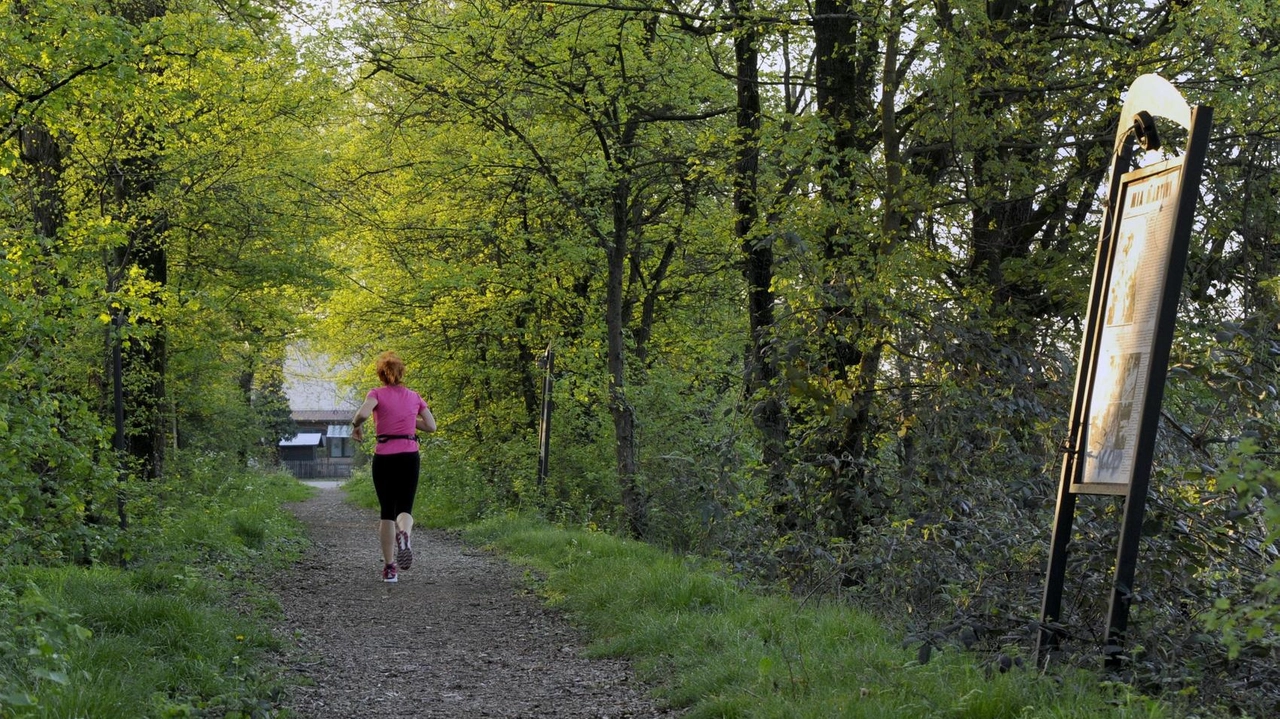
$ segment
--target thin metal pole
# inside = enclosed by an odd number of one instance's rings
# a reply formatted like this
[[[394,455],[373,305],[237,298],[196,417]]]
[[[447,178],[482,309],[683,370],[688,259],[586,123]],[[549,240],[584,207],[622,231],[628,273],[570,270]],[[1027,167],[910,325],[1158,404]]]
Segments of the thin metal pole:
[[[1068,437],[1063,449],[1064,455],[1057,498],[1040,620],[1040,629],[1036,650],[1036,660],[1042,665],[1058,644],[1059,634],[1049,626],[1060,620],[1069,544],[1073,528],[1077,497],[1071,488],[1081,469],[1080,459],[1083,455],[1083,430],[1087,422],[1089,398],[1092,385],[1091,369],[1095,359],[1101,320],[1105,315],[1105,298],[1108,279],[1104,275],[1109,264],[1121,179],[1132,159],[1132,139],[1126,138],[1113,155],[1108,192],[1098,246],[1084,331],[1079,355]]]

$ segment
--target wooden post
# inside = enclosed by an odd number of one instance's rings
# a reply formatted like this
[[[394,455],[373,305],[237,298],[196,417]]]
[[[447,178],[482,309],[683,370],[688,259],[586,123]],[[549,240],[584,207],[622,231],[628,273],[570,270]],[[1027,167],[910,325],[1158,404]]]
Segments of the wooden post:
[[[537,485],[540,491],[544,489],[549,475],[549,462],[553,380],[554,362],[554,352],[549,344],[546,351],[539,361],[539,367],[545,369],[543,385],[542,409],[539,433],[539,456]]]

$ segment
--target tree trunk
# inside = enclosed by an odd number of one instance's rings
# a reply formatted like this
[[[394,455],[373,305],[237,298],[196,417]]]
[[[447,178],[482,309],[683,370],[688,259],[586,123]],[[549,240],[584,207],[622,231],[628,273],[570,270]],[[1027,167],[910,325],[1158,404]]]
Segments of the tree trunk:
[[[251,413],[254,409],[254,389],[256,377],[256,367],[257,363],[253,354],[249,354],[244,358],[245,365],[238,376],[238,384],[241,394],[241,398],[246,411]],[[238,456],[240,466],[247,466],[249,459],[249,447],[242,444],[239,449]]]
[[[623,507],[627,516],[628,529],[633,536],[642,537],[645,525],[645,505],[637,484],[638,469],[634,411],[626,395],[626,383],[624,293],[624,280],[627,270],[628,229],[626,215],[627,183],[622,180],[620,189],[615,187],[613,244],[606,249],[607,268],[606,295],[607,368],[609,375],[609,406],[615,430],[616,468]]]
[[[38,123],[23,128],[19,131],[21,160],[33,169],[35,183],[32,192],[32,208],[35,231],[47,248],[54,241],[64,221],[64,203],[60,184],[63,171],[63,154],[58,142],[47,128]]]
[[[631,270],[630,254],[638,249],[631,246],[639,217],[632,212],[630,169],[625,161],[639,128],[638,120],[632,118],[623,125],[617,138],[616,153],[605,152],[618,174],[610,193],[612,227],[605,248],[607,266],[605,316],[607,342],[606,361],[609,378],[609,406],[615,429],[616,468],[621,498],[629,531],[635,537],[643,536],[647,523],[647,508],[643,494],[638,485],[638,451],[635,430],[635,412],[627,396],[627,355],[626,336],[631,304],[626,296],[626,281]]]
[[[875,429],[872,410],[889,330],[879,296],[858,297],[861,335],[857,339],[860,350],[856,372],[852,379],[853,393],[849,415],[843,430],[842,455],[848,463],[849,475],[833,489],[839,520],[837,532],[850,538],[868,517],[882,508],[875,506],[882,498],[867,489],[867,476],[873,463]],[[880,140],[885,166],[885,184],[881,196],[880,235],[870,243],[863,266],[866,274],[873,276],[879,272],[879,260],[889,252],[895,243],[903,239],[902,190],[904,175],[901,159],[901,146],[894,100],[899,84],[897,73],[899,31],[891,25],[885,35],[879,118]],[[892,13],[898,9],[896,3],[888,10]]]
[[[125,401],[129,427],[126,444],[129,453],[138,464],[141,476],[154,479],[162,475],[164,462],[166,425],[164,414],[165,379],[167,368],[167,341],[165,328],[160,321],[140,321],[136,324],[145,334],[130,342],[122,351],[123,371],[126,378]],[[148,206],[154,197],[159,169],[157,160],[148,156],[117,162],[115,176],[115,197],[117,204],[132,222],[127,245],[116,254],[117,272],[127,274],[129,267],[137,267],[145,281],[159,288],[168,283],[167,251],[165,245],[168,222],[164,212]],[[158,304],[162,299],[154,296],[150,300]]]
[[[127,245],[116,253],[116,280],[109,279],[108,286],[115,285],[136,266],[149,285],[163,288],[168,282],[166,237],[169,220],[162,210],[153,207],[160,170],[158,141],[149,127],[136,127],[130,132],[128,155],[116,161],[112,173],[115,203],[121,214],[131,222]],[[136,461],[141,477],[159,478],[163,471],[166,441],[165,400],[165,378],[167,370],[167,332],[162,323],[140,321],[134,325],[143,330],[142,335],[122,349],[122,367],[125,378],[125,407],[129,420],[129,430],[126,443],[130,456]],[[167,13],[168,0],[116,0],[113,5],[120,18],[138,28]],[[150,300],[158,305],[162,298],[153,295]]]
[[[732,14],[741,19],[734,36],[736,80],[736,107],[735,122],[739,138],[735,152],[733,182],[734,231],[744,259],[743,271],[746,284],[749,338],[744,360],[744,395],[751,404],[751,418],[761,438],[762,459],[769,475],[769,485],[776,495],[783,491],[787,471],[785,456],[787,427],[782,405],[773,386],[778,374],[777,357],[772,348],[775,297],[772,288],[774,258],[772,238],[757,236],[760,215],[758,189],[762,111],[759,87],[759,52],[760,32],[750,15],[754,8],[750,0],[729,3]]]
[[[859,497],[864,497],[874,430],[871,409],[883,346],[884,325],[878,297],[867,297],[855,287],[875,280],[880,254],[889,246],[885,237],[867,238],[838,218],[825,231],[822,253],[828,267],[825,285],[828,325],[820,334],[828,339],[819,346],[817,361],[827,376],[849,388],[850,399],[838,411],[839,423],[821,446],[808,448],[816,455],[831,458],[825,483],[816,494],[829,497],[830,506],[820,509],[835,521],[830,530],[838,536],[852,537],[868,512]],[[863,10],[848,0],[817,0],[814,5],[815,71],[816,96],[819,113],[831,129],[820,194],[837,218],[854,210],[857,193],[855,173],[856,157],[870,151],[882,139],[875,134],[876,61],[880,56],[879,29],[873,24],[861,25]],[[865,14],[872,14],[877,8],[865,8]]]

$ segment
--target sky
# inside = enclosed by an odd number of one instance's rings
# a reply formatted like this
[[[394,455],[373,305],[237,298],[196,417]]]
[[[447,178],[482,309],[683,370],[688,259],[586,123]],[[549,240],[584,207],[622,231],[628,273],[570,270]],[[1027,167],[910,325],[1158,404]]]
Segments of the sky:
[[[286,23],[294,37],[298,39],[321,34],[328,30],[342,27],[350,14],[351,0],[298,0],[297,6]]]

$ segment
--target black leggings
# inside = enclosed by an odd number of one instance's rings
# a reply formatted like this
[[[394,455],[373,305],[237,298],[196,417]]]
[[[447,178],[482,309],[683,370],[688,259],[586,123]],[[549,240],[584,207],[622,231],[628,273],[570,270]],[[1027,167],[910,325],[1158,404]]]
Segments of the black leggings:
[[[419,479],[420,457],[418,451],[392,454],[375,454],[372,461],[372,478],[380,506],[380,519],[393,521],[402,513],[411,513]]]

